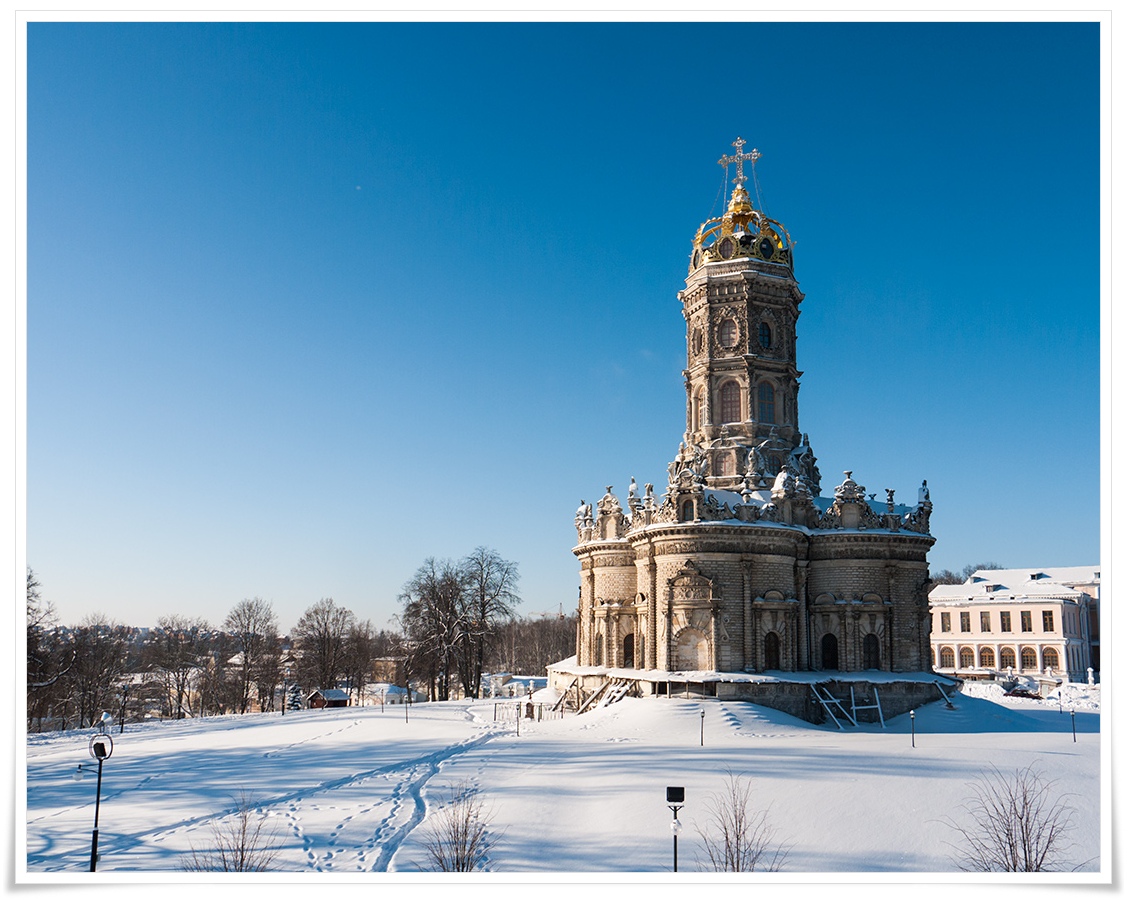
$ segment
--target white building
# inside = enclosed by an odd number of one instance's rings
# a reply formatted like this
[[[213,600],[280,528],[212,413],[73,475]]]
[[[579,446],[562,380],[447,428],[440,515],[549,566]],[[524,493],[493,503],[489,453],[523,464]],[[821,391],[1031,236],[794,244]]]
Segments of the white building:
[[[963,679],[985,680],[1015,675],[1080,682],[1099,675],[1099,566],[977,570],[963,585],[939,584],[930,591],[929,604],[932,617],[931,642],[934,670]]]

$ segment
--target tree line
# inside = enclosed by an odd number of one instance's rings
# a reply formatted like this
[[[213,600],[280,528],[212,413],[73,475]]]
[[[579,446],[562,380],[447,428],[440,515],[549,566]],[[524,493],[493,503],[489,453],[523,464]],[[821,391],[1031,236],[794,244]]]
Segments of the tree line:
[[[287,685],[311,689],[341,688],[360,704],[377,659],[398,661],[398,686],[424,691],[431,700],[481,696],[483,673],[502,671],[540,676],[546,665],[574,653],[575,618],[521,619],[516,616],[518,571],[516,564],[502,559],[495,551],[480,547],[459,562],[427,560],[403,589],[398,630],[380,629],[328,597],[310,605],[287,636],[280,633],[272,604],[259,598],[239,600],[217,629],[203,619],[179,615],[160,616],[154,629],[133,628],[91,615],[75,627],[61,628],[33,570],[27,572],[27,729],[88,728],[106,711],[122,722],[147,714],[172,718],[279,711]]]
[[[404,643],[407,671],[411,680],[425,689],[429,699],[442,701],[457,695],[479,698],[485,689],[483,674],[490,671],[540,675],[547,665],[575,653],[575,617],[537,618],[517,618],[514,608],[520,601],[518,590],[519,574],[517,565],[488,548],[480,547],[458,561],[427,558],[405,586],[399,598],[402,609],[399,619]]]

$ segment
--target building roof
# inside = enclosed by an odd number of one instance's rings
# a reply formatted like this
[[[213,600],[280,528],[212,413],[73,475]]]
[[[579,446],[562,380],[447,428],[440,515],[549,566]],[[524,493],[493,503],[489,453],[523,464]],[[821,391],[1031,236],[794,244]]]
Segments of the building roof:
[[[316,694],[318,694],[327,700],[346,700],[350,697],[346,691],[339,689],[315,689],[309,693],[311,697]]]
[[[1000,601],[1030,599],[1038,600],[1061,599],[1077,601],[1091,591],[1077,590],[1078,586],[1100,585],[1100,566],[1038,568],[1034,567],[1010,569],[982,569],[975,572],[963,584],[943,584],[935,586],[929,593],[930,603],[984,600]]]

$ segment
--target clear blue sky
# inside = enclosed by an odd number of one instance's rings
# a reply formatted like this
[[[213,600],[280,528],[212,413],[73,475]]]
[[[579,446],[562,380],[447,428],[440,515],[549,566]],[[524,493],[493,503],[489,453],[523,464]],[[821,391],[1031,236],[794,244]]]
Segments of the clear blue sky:
[[[631,477],[659,488],[684,430],[684,326],[677,300],[697,224],[719,211],[724,170],[715,163],[739,134],[764,154],[756,169],[765,207],[796,239],[796,274],[806,295],[799,324],[800,422],[818,456],[826,495],[848,468],[869,491],[911,498],[925,477],[934,500],[932,569],[990,560],[1009,566],[1097,564],[1100,560],[1100,71],[1098,25],[1078,24],[388,24],[28,24],[27,557],[66,625],[96,611],[128,625],[153,625],[160,614],[200,615],[216,624],[243,597],[270,599],[285,630],[316,600],[329,596],[382,627],[398,611],[397,593],[427,556],[458,558],[482,544],[519,563],[526,615],[575,606],[574,509],[612,484],[622,497]]]

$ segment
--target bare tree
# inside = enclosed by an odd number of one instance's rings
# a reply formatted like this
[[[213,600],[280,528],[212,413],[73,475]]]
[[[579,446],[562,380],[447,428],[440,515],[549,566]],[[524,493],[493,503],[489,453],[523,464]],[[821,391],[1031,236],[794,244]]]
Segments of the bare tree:
[[[371,675],[372,661],[375,657],[374,649],[377,635],[370,619],[362,622],[354,621],[351,625],[346,636],[343,672],[359,706],[363,701],[363,693]]]
[[[154,679],[160,686],[163,694],[162,705],[170,716],[179,719],[186,716],[191,684],[197,677],[207,662],[211,631],[210,627],[205,620],[173,615],[160,617],[145,650],[146,661]]]
[[[83,624],[72,631],[72,644],[75,656],[65,680],[70,692],[70,698],[77,713],[77,725],[82,728],[92,724],[101,713],[116,707],[119,695],[118,686],[127,669],[127,640],[129,629],[108,621],[100,615],[92,615],[83,620]]]
[[[445,803],[438,809],[424,831],[424,845],[433,871],[452,872],[469,872],[482,869],[487,863],[494,841],[488,830],[490,818],[473,788],[466,783],[451,787]]]
[[[61,681],[73,665],[75,657],[74,649],[59,633],[53,605],[42,597],[40,581],[32,569],[28,566],[26,588],[26,652],[27,656],[26,677],[27,721],[29,729],[34,719],[42,726],[45,717],[49,718],[53,707],[65,698],[64,686]]]
[[[706,801],[707,822],[704,828],[696,828],[706,854],[708,869],[719,872],[778,872],[786,860],[789,848],[774,841],[775,830],[768,820],[768,809],[756,810],[752,804],[752,785],[748,779],[735,775],[729,771],[722,790],[709,795]]]
[[[235,800],[236,808],[233,813],[212,823],[211,830],[212,839],[209,847],[197,849],[193,846],[187,859],[182,865],[182,870],[189,872],[268,872],[278,854],[279,837],[275,829],[266,827],[266,816],[255,808],[255,797],[243,791]]]
[[[930,579],[933,584],[963,584],[978,570],[996,570],[1004,568],[999,564],[992,561],[965,565],[958,573],[948,569],[940,570],[930,575]]]
[[[993,766],[982,774],[979,780],[969,785],[973,795],[960,807],[967,816],[961,823],[946,817],[943,821],[959,835],[959,841],[949,843],[953,860],[962,872],[1031,872],[1077,870],[1064,857],[1074,845],[1066,837],[1074,827],[1075,810],[1066,801],[1065,796],[1052,795],[1053,781],[1046,781],[1031,763],[1009,775]]]
[[[482,672],[488,645],[493,639],[501,623],[513,619],[513,606],[521,601],[516,589],[519,575],[516,563],[502,559],[496,551],[480,546],[461,561],[466,595],[468,617],[466,639],[464,643],[465,661],[460,667],[465,694],[476,699],[480,696]]]
[[[355,615],[349,610],[335,604],[332,598],[323,598],[304,612],[291,634],[297,649],[301,651],[299,666],[299,679],[309,688],[330,689],[336,687],[337,678],[343,674],[346,667],[346,646],[349,630],[355,622]]]
[[[237,706],[240,713],[245,713],[249,707],[252,690],[259,678],[264,656],[277,644],[277,631],[276,618],[270,603],[258,598],[241,600],[225,618],[224,627],[234,638],[238,646],[239,664],[236,668],[237,688]],[[219,660],[222,665],[227,660]]]
[[[464,572],[461,567],[447,560],[439,561],[429,557],[417,571],[399,598],[404,608],[400,617],[408,652],[407,665],[409,677],[424,678],[428,683],[431,700],[450,700],[451,681],[457,674],[460,653],[463,649],[468,629],[468,620]]]
[[[514,619],[500,626],[497,636],[490,649],[486,662],[496,671],[538,676],[544,673],[548,665],[566,658],[575,653],[576,637],[576,615],[566,616]]]

